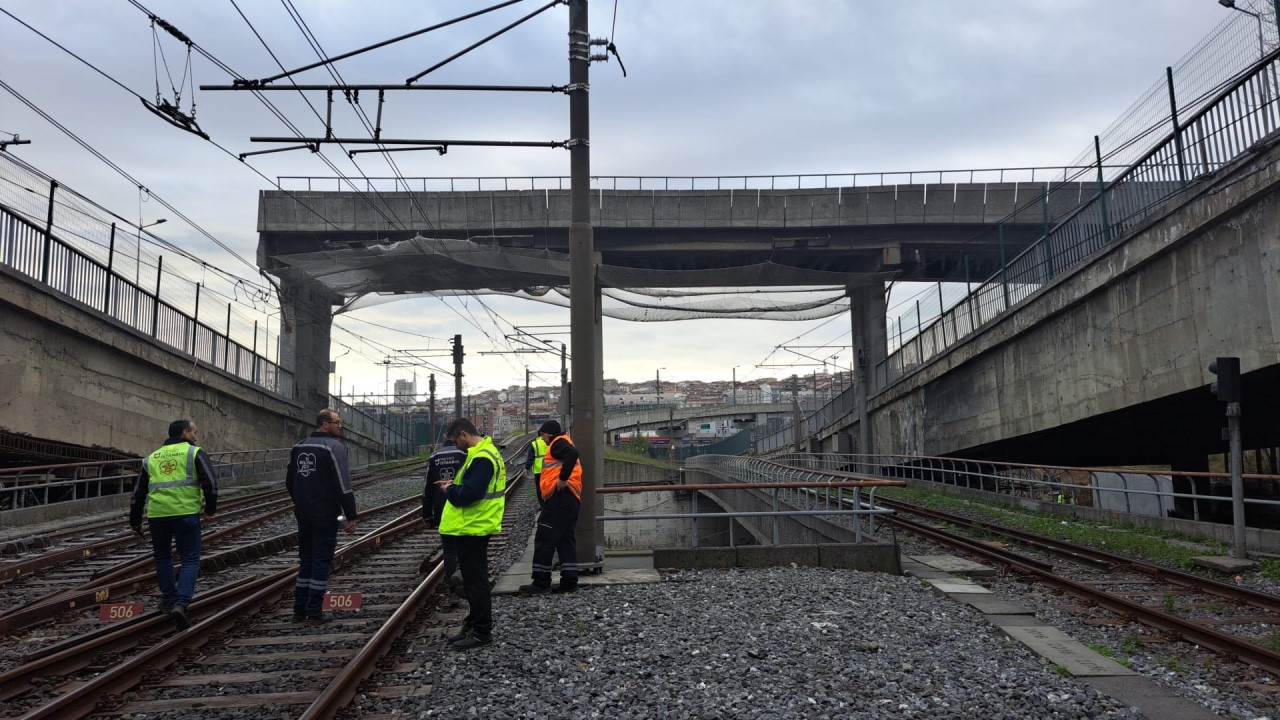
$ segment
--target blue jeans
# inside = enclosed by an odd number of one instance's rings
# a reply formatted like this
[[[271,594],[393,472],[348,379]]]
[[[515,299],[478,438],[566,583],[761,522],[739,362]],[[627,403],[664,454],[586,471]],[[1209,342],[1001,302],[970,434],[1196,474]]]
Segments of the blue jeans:
[[[163,603],[167,605],[180,604],[185,606],[191,602],[198,576],[201,545],[201,534],[200,515],[192,515],[148,518],[156,570],[157,580]],[[180,572],[175,579],[172,550],[175,541],[181,564]]]
[[[337,543],[338,524],[335,518],[323,521],[309,520],[295,515],[298,523],[298,545],[300,565],[295,587],[293,613],[312,616],[320,614]]]

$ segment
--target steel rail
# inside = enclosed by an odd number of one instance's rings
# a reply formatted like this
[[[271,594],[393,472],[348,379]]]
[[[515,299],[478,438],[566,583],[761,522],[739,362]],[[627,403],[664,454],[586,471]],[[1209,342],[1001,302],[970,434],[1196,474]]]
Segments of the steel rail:
[[[299,716],[300,720],[328,720],[338,715],[358,692],[360,683],[367,679],[376,669],[378,663],[391,649],[394,642],[399,639],[408,623],[412,620],[427,597],[444,581],[442,552],[437,552],[424,560],[418,571],[426,573],[426,577],[406,598],[383,625],[330,682],[311,705]],[[503,498],[509,497],[519,488],[526,476],[525,468],[519,468],[512,479],[509,473]],[[522,455],[527,443],[523,443],[505,459],[514,459]]]
[[[1052,552],[1066,556],[1078,562],[1114,569],[1126,567],[1174,584],[1280,613],[1280,597],[1227,583],[1101,550],[978,520],[973,520],[930,508],[920,508],[909,503],[880,497],[880,503],[898,510],[918,514],[967,527],[974,527]]]
[[[151,569],[152,555],[147,554],[127,562],[108,572],[106,577],[96,577],[74,588],[58,591],[9,612],[0,615],[0,634],[26,628],[51,619],[57,614],[104,602],[132,590],[141,584],[154,581],[154,573]],[[218,557],[236,557],[239,562],[255,559],[273,551],[283,550],[296,541],[296,530],[229,549],[201,560],[202,569],[224,569],[227,563],[219,564]],[[369,514],[395,509],[401,505],[420,502],[417,497],[410,497],[364,511]]]
[[[258,611],[260,607],[293,587],[297,572],[296,567],[289,567],[264,577],[265,586],[219,610],[209,617],[193,621],[191,627],[164,640],[140,654],[105,670],[94,678],[23,716],[23,720],[37,720],[43,718],[81,718],[92,712],[100,698],[109,693],[121,693],[137,685],[148,671],[173,664],[184,649],[202,646],[216,634],[228,630]],[[351,557],[377,547],[383,542],[411,529],[422,520],[416,509],[393,519],[378,529],[340,547],[335,554],[335,569]],[[192,607],[213,605],[209,599]]]
[[[1280,653],[1131,601],[1054,574],[1051,569],[1045,569],[1040,561],[1012,556],[1008,552],[984,545],[940,529],[928,528],[926,534],[937,541],[960,547],[1062,588],[1073,595],[1107,609],[1119,615],[1171,634],[1190,642],[1263,669],[1274,674],[1280,674]],[[901,518],[893,518],[892,522],[901,523]]]

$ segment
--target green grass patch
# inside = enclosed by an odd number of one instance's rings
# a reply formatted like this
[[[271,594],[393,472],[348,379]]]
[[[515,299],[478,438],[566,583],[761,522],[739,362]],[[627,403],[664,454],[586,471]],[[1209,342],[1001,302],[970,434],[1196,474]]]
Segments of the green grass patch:
[[[877,496],[900,500],[939,510],[967,514],[983,522],[1033,533],[1065,541],[1087,545],[1129,557],[1189,569],[1193,567],[1192,557],[1206,554],[1206,547],[1227,554],[1229,548],[1222,543],[1128,523],[1112,525],[1085,520],[1075,517],[1028,510],[1019,505],[974,500],[917,488],[879,488]],[[1188,547],[1169,540],[1183,540],[1198,544],[1198,548]],[[1280,579],[1280,561],[1272,561],[1276,579]],[[980,537],[990,537],[992,533],[982,530],[974,534]]]
[[[1108,647],[1095,643],[1088,643],[1086,646],[1093,651],[1102,656],[1110,658],[1114,657],[1113,652]]]
[[[1258,572],[1264,577],[1270,580],[1280,582],[1280,559],[1270,558],[1263,558],[1258,561]]]
[[[1066,678],[1071,677],[1071,673],[1064,666],[1056,664],[1050,664],[1049,669],[1057,674],[1062,677]]]
[[[1180,659],[1170,656],[1164,656],[1159,659],[1160,663],[1172,671],[1181,674],[1185,674],[1187,670],[1187,666]]]
[[[1144,642],[1139,636],[1129,636],[1122,640],[1120,646],[1121,651],[1127,654],[1134,654],[1141,650],[1144,646]]]

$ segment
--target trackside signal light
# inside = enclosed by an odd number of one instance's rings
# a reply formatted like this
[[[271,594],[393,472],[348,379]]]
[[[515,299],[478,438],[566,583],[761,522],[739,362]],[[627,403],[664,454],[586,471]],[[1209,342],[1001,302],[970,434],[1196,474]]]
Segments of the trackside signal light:
[[[1219,357],[1209,363],[1208,370],[1218,378],[1210,384],[1210,389],[1219,401],[1229,403],[1241,401],[1240,361],[1238,357]]]

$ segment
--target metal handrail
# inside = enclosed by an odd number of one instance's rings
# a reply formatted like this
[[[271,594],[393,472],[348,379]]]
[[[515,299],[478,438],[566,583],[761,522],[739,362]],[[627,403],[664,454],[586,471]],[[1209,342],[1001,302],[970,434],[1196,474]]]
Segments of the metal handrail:
[[[744,190],[831,189],[841,187],[862,187],[967,183],[1046,182],[1059,177],[1065,182],[1074,172],[1092,171],[1096,166],[1030,166],[1026,167],[833,173],[807,173],[764,175],[697,175],[679,176],[599,175],[591,177],[591,190]],[[450,192],[536,190],[568,190],[570,177],[555,176],[434,176],[412,177],[384,176],[343,177],[333,176],[277,176],[280,189],[315,191],[332,183],[337,190],[353,187],[362,182],[370,192],[379,184],[390,184],[395,191],[446,191]],[[996,179],[980,179],[983,174],[994,174]]]
[[[1276,49],[1224,87],[1217,97],[1187,119],[1179,119],[1175,129],[1161,138],[1146,153],[1110,180],[1099,183],[1100,191],[1048,228],[1046,233],[926,325],[918,325],[914,334],[899,333],[899,348],[876,366],[876,382],[880,388],[919,368],[965,338],[1029,300],[1066,269],[1079,266],[1146,222],[1163,203],[1210,173],[1224,167],[1280,126],[1280,88],[1271,88],[1272,79],[1280,69],[1280,48]],[[1008,215],[995,229],[1036,212],[1036,201]],[[1105,166],[1093,166],[1100,177]]]

